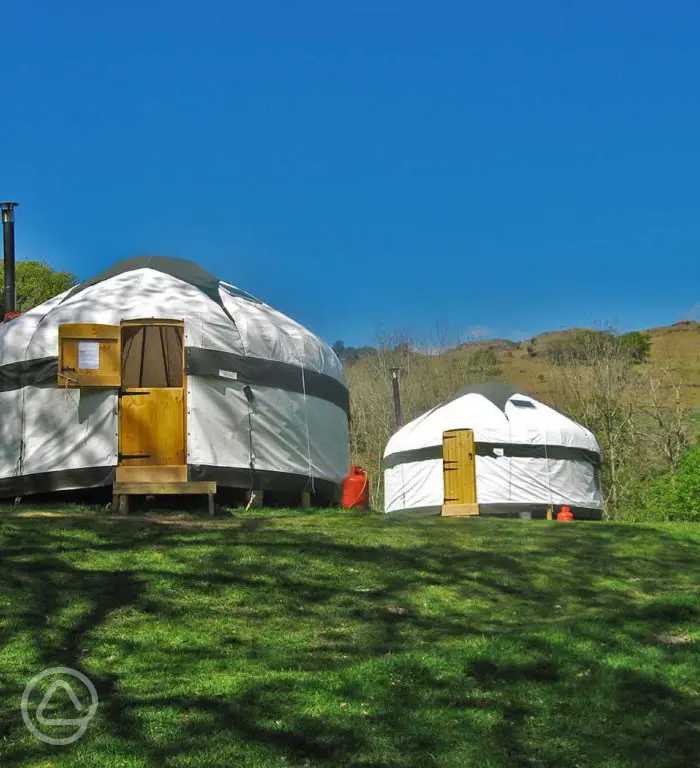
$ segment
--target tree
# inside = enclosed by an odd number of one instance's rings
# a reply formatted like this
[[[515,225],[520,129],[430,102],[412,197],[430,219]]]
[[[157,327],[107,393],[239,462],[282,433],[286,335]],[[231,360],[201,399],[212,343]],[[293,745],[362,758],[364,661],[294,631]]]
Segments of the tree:
[[[650,370],[636,364],[645,359],[620,342],[623,337],[586,331],[576,337],[576,344],[559,356],[550,359],[553,363],[547,377],[551,382],[554,404],[566,412],[593,432],[601,445],[603,457],[602,476],[607,516],[613,518],[627,514],[626,510],[638,504],[640,484],[661,470],[675,471],[690,441],[689,411],[682,402],[680,385],[671,371]]]
[[[466,364],[466,370],[469,382],[474,382],[489,379],[500,374],[501,370],[499,364],[498,358],[494,350],[490,349],[476,349],[467,355]]]
[[[552,381],[554,398],[560,408],[595,434],[603,451],[603,487],[608,516],[614,516],[635,474],[633,468],[636,446],[634,439],[636,402],[631,392],[634,381],[633,365],[626,356],[614,353],[614,347],[608,343],[610,337],[590,332],[576,335],[575,343],[568,346],[561,345],[550,359],[554,364],[548,376]]]
[[[620,348],[633,362],[638,363],[646,362],[649,356],[651,348],[651,338],[648,334],[641,332],[636,331],[623,334],[619,338],[619,342]]]
[[[637,502],[635,506],[626,511],[625,519],[634,520],[667,520],[700,522],[700,445],[695,445],[687,450],[680,458],[676,467],[660,474],[640,486]]]
[[[651,347],[651,338],[648,334],[636,331],[618,335],[610,331],[603,331],[583,330],[561,339],[550,342],[546,354],[551,362],[561,365],[581,364],[592,363],[603,357],[611,356],[617,358],[626,359],[633,363],[642,363],[647,361]]]
[[[375,349],[367,346],[359,347],[346,346],[342,340],[338,340],[332,344],[333,350],[344,365],[349,365],[368,355],[375,353]]]
[[[77,280],[73,274],[54,270],[45,263],[38,261],[18,261],[16,267],[16,307],[18,311],[24,312],[63,292],[76,284]],[[0,272],[0,315],[4,314],[4,273]]]

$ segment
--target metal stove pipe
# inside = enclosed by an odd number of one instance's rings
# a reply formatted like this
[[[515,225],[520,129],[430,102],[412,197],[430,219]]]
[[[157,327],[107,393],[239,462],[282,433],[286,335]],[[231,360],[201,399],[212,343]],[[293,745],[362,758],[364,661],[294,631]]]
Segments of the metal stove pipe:
[[[15,256],[14,219],[14,208],[19,204],[15,202],[0,202],[0,210],[2,215],[3,229],[4,271],[4,311],[6,315],[16,312]]]

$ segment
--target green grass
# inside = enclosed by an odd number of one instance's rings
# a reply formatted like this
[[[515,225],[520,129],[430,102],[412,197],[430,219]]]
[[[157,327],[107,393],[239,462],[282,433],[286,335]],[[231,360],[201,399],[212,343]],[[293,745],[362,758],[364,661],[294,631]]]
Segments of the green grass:
[[[36,515],[30,506],[20,515],[0,510],[0,766],[15,766],[190,766],[240,768],[251,766],[495,767],[530,766],[694,766],[700,762],[700,660],[698,654],[700,599],[700,527],[689,524],[631,525],[442,519],[400,521],[336,511],[263,511],[209,521],[205,518],[113,519],[76,508],[61,516]],[[79,668],[94,681],[102,702],[83,739],[69,747],[52,747],[36,741],[22,725],[18,705],[26,681],[42,668],[59,665]]]

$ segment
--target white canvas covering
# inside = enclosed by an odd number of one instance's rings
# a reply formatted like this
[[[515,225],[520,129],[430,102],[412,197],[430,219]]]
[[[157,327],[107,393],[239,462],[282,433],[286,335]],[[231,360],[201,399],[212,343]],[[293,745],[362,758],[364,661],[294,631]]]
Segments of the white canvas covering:
[[[472,429],[476,446],[476,475],[477,501],[482,508],[500,513],[533,507],[568,505],[585,510],[601,510],[602,504],[599,477],[600,448],[594,435],[581,425],[533,398],[498,385],[470,387],[451,400],[435,408],[402,427],[390,438],[384,453],[385,470],[384,475],[385,513],[408,511],[439,514],[444,500],[442,449],[443,432],[451,430]]]
[[[284,488],[302,483],[314,489],[317,483],[339,484],[348,471],[349,457],[347,396],[341,363],[331,348],[295,321],[228,283],[221,282],[189,262],[152,257],[127,261],[101,276],[42,304],[16,319],[0,325],[0,496],[17,495],[34,490],[58,490],[111,483],[111,472],[118,462],[118,390],[65,389],[57,386],[58,326],[69,323],[93,323],[117,325],[126,320],[168,319],[184,321],[188,418],[187,460],[193,480],[211,477],[224,485]],[[249,385],[252,399],[245,397],[244,386]]]

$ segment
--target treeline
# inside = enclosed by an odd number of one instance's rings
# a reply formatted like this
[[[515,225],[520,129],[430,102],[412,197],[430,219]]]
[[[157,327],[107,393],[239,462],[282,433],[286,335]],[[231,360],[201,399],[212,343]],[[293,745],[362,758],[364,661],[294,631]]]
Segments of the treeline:
[[[54,270],[42,261],[17,261],[15,278],[16,292],[16,309],[20,312],[24,312],[63,292],[76,284],[77,280],[73,274]],[[5,313],[4,300],[4,271],[0,269],[0,320]]]
[[[359,347],[347,346],[341,339],[333,343],[332,347],[339,359],[346,365],[356,362],[364,357],[376,353],[376,348],[371,346],[363,346]]]
[[[547,346],[545,355],[553,362],[557,364],[568,364],[574,361],[584,362],[590,359],[593,353],[597,357],[608,355],[625,358],[632,363],[639,363],[647,361],[651,350],[651,338],[648,334],[636,331],[622,334],[616,334],[610,331],[581,330],[569,336],[551,341]]]

